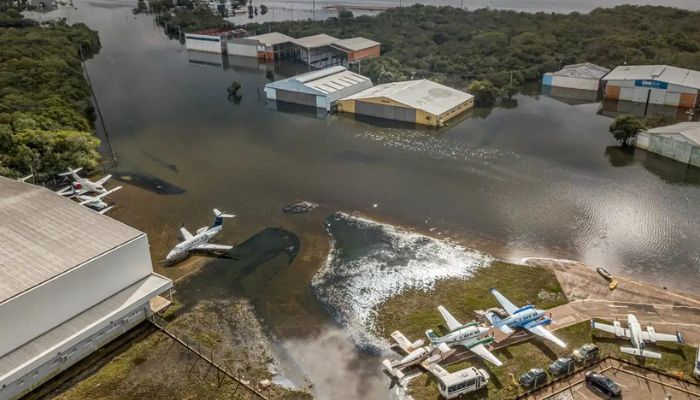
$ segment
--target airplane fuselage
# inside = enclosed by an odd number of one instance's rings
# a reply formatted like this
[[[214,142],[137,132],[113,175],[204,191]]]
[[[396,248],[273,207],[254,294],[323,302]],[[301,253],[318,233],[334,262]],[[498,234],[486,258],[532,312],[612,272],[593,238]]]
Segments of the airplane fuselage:
[[[476,339],[485,334],[488,333],[489,329],[481,327],[475,324],[470,324],[458,329],[443,336],[433,340],[434,343],[459,344],[466,346],[468,346],[469,342],[474,341],[476,345]]]
[[[166,256],[166,260],[170,261],[179,259],[185,257],[191,249],[199,245],[207,243],[221,231],[223,227],[221,224],[207,228],[200,228],[201,232],[182,242],[175,246],[175,248]]]
[[[107,190],[103,185],[93,182],[88,179],[81,178],[77,174],[73,174],[72,177],[74,181],[71,186],[77,190],[83,190],[86,192],[91,192],[101,194],[106,192]]]
[[[531,306],[527,306],[518,310],[510,316],[500,321],[500,325],[506,325],[512,328],[524,328],[535,325],[548,325],[551,321],[544,319],[541,324],[532,323],[539,320],[546,314],[543,310],[538,310]]]
[[[644,341],[642,337],[642,332],[641,325],[633,314],[628,314],[628,327],[630,334],[630,340],[634,347],[639,348],[637,349],[643,350],[644,346]]]
[[[410,353],[397,362],[393,367],[395,368],[402,369],[414,365],[418,364],[429,357],[431,354],[432,346],[425,346],[414,350]]]

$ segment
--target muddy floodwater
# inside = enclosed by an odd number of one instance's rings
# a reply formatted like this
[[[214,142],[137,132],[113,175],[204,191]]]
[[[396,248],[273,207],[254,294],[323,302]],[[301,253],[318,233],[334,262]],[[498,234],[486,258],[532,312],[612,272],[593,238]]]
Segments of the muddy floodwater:
[[[372,240],[364,249],[362,231],[348,232],[354,225],[346,222],[336,243],[352,242],[352,254],[327,260],[331,245],[324,222],[337,211],[379,222],[390,228],[366,227],[374,235],[389,233],[383,240],[394,253],[415,239],[397,226],[509,260],[532,256],[577,259],[636,279],[691,292],[700,287],[700,171],[645,152],[621,150],[607,131],[611,118],[600,114],[600,103],[572,104],[539,94],[535,85],[500,109],[476,109],[449,129],[437,130],[355,119],[340,115],[320,118],[315,111],[267,103],[263,93],[267,68],[252,60],[189,53],[177,42],[166,38],[149,15],[132,15],[134,1],[76,1],[77,10],[53,12],[73,22],[81,20],[100,33],[103,49],[87,65],[110,137],[100,128],[106,172],[114,174],[126,188],[112,196],[118,206],[111,215],[148,233],[154,262],[160,261],[177,241],[177,230],[183,222],[192,231],[211,223],[213,207],[238,215],[225,223],[218,243],[244,243],[235,259],[209,260],[195,256],[171,268],[156,263],[158,271],[172,277],[200,274],[177,290],[188,301],[231,294],[249,297],[272,337],[289,379],[302,384],[306,375],[320,398],[387,398],[387,383],[379,371],[379,357],[357,351],[349,331],[340,327],[314,295],[311,284],[317,270],[328,261],[336,268],[366,268],[364,260],[375,262],[385,256]],[[437,256],[417,250],[415,259],[428,266],[434,260],[461,263],[461,256],[451,256],[452,249],[437,244],[425,247],[441,251]],[[319,207],[305,214],[283,214],[283,206],[300,201],[319,203]],[[238,99],[227,99],[226,88],[234,79],[243,85]],[[275,76],[284,77],[304,67],[276,66]],[[336,275],[351,282],[368,282],[345,272]],[[691,9],[695,1],[665,3]],[[328,279],[319,281],[317,292],[327,290]],[[598,6],[598,2],[561,2]],[[411,257],[412,252],[399,252],[396,256]],[[519,6],[543,3],[518,1]]]

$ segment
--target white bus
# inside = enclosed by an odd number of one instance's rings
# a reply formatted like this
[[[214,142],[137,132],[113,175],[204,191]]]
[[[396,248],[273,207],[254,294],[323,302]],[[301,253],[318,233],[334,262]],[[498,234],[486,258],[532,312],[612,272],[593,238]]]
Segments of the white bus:
[[[446,399],[453,399],[463,394],[476,391],[486,386],[490,377],[485,370],[472,367],[470,367],[465,369],[438,377],[439,389],[441,395]]]

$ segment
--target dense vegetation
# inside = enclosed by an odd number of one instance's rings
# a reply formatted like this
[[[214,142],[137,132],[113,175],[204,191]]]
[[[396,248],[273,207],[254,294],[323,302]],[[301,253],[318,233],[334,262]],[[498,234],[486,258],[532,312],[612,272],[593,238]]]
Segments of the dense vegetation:
[[[94,54],[101,48],[97,33],[83,24],[68,25],[64,22],[56,22],[40,26],[35,22],[25,19],[15,11],[0,12],[0,175],[15,177],[33,172],[42,180],[70,166],[94,169],[99,161],[98,148],[100,141],[91,134],[93,110],[90,100],[90,91],[82,72],[80,53],[81,46],[85,58]]]
[[[471,11],[456,8],[415,5],[411,7],[390,9],[374,17],[332,18],[325,21],[292,21],[247,25],[249,31],[258,32],[279,31],[295,37],[323,33],[339,37],[363,36],[381,42],[383,57],[363,63],[362,70],[376,81],[383,82],[415,76],[428,77],[455,86],[464,87],[473,80],[488,80],[501,89],[511,86],[516,87],[525,82],[540,79],[542,73],[555,70],[566,64],[590,62],[609,67],[624,64],[668,64],[700,70],[700,13],[667,7],[645,6],[622,6],[610,9],[597,9],[588,14],[573,13],[569,14],[526,13],[502,10],[482,9]]]

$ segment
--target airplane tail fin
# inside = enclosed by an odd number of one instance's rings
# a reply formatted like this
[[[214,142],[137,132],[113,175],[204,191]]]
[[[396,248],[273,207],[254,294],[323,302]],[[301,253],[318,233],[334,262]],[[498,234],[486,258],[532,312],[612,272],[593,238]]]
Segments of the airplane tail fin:
[[[620,347],[620,349],[623,353],[650,358],[659,359],[661,358],[661,354],[659,353],[646,350],[641,350],[636,348],[628,347]]]
[[[219,226],[223,225],[223,218],[233,218],[236,216],[232,214],[226,214],[215,208],[213,211],[215,215],[215,219],[213,224],[212,227]]]
[[[435,343],[441,338],[436,334],[434,332],[432,329],[430,329],[425,332],[427,337],[429,338],[430,342],[434,344]]]
[[[389,377],[391,381],[390,388],[392,388],[397,385],[402,386],[400,381],[403,377],[404,379],[404,375],[399,369],[395,369],[392,364],[388,359],[382,361],[383,367],[384,365],[383,373]]]
[[[493,327],[499,329],[506,334],[509,334],[513,333],[513,329],[512,329],[507,325],[502,322],[504,321],[494,313],[489,311],[486,315],[486,317]]]

